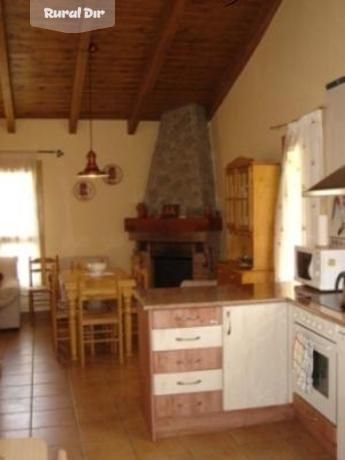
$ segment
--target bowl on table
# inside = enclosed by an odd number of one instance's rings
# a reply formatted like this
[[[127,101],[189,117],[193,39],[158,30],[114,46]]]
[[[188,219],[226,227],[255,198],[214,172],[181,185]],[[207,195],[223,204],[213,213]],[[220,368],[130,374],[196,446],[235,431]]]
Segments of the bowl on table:
[[[106,262],[100,261],[96,261],[98,262],[89,262],[87,265],[88,270],[90,275],[93,276],[98,276],[102,275],[105,271],[107,266]]]

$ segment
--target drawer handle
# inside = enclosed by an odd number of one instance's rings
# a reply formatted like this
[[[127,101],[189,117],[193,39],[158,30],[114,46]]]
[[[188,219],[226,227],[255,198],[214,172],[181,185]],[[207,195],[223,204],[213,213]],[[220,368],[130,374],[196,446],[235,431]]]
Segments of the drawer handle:
[[[176,339],[175,340],[179,342],[188,342],[201,340],[199,339],[202,337],[198,336],[197,337],[187,338],[176,337]]]
[[[177,385],[183,386],[187,386],[198,385],[202,383],[202,380],[198,379],[198,380],[190,382],[186,382],[180,381],[177,382]]]
[[[198,316],[191,316],[183,317],[177,316],[176,315],[175,320],[179,322],[184,320],[191,321],[195,321],[200,320],[200,317]]]

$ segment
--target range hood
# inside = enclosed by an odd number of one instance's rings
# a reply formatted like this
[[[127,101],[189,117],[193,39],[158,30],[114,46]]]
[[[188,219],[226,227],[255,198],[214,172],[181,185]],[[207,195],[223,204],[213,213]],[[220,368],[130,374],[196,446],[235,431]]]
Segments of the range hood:
[[[332,196],[345,195],[345,165],[334,172],[327,176],[322,180],[302,194],[306,197],[313,197]]]
[[[316,197],[345,195],[345,167],[344,163],[345,151],[345,132],[344,128],[345,120],[345,75],[326,85],[326,95],[325,130],[324,135],[325,143],[326,177],[304,192],[303,196],[312,197]]]

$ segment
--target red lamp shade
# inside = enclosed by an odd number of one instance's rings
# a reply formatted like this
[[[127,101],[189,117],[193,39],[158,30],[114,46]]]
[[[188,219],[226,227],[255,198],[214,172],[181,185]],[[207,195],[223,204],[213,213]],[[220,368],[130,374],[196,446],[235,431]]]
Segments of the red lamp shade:
[[[99,168],[96,161],[96,153],[91,150],[90,150],[87,155],[87,162],[86,166],[84,170],[78,173],[78,176],[81,177],[89,178],[96,177],[106,177],[109,175],[104,171],[99,169]]]

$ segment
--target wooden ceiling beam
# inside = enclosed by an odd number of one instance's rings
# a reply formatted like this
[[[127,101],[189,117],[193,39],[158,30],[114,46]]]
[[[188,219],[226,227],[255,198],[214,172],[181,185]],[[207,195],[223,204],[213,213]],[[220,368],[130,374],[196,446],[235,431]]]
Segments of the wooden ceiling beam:
[[[128,120],[128,134],[134,134],[140,121],[140,117],[145,100],[152,90],[157,80],[168,50],[174,38],[179,25],[180,20],[184,11],[187,0],[165,0],[166,4],[161,19],[161,25],[157,41],[150,59],[145,70],[139,91],[138,92],[131,114]]]
[[[215,91],[211,106],[209,108],[209,116],[211,119],[222,102],[245,67],[256,48],[260,42],[265,32],[270,24],[282,1],[283,0],[267,0],[264,7],[260,24],[253,32],[247,43],[243,45],[242,53],[238,53],[235,62],[232,60],[227,67]]]
[[[15,133],[15,112],[14,107],[12,86],[9,63],[8,48],[8,44],[6,30],[6,24],[4,10],[3,0],[0,0],[0,77],[2,96],[3,100],[4,112],[6,120],[7,131],[10,133]]]
[[[72,96],[69,119],[69,132],[74,135],[77,131],[77,130],[81,107],[83,93],[88,62],[89,56],[89,49],[91,38],[91,32],[83,32],[80,36],[78,51],[75,68]]]

